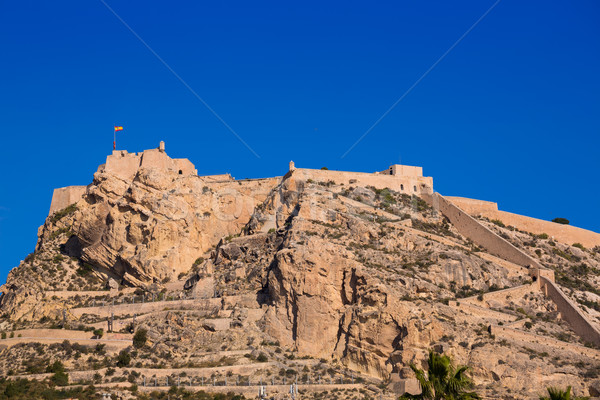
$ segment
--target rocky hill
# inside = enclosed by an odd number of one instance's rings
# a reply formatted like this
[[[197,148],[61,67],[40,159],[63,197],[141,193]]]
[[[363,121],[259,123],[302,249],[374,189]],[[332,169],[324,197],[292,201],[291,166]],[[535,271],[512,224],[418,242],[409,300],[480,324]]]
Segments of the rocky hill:
[[[399,392],[419,390],[409,364],[424,365],[429,348],[452,355],[457,363],[470,365],[477,392],[486,398],[537,398],[549,386],[572,387],[578,395],[600,396],[600,351],[594,335],[600,321],[600,249],[560,242],[481,217],[475,222],[555,275],[556,285],[587,324],[583,328],[566,315],[565,306],[549,295],[538,272],[478,243],[435,206],[430,195],[386,188],[378,181],[341,181],[320,170],[314,179],[293,169],[283,177],[242,181],[184,174],[180,170],[141,163],[130,177],[101,167],[79,201],[51,214],[39,230],[36,250],[9,274],[0,299],[0,376],[55,381],[54,362],[62,362],[71,385],[91,385],[124,398],[137,398],[152,390],[166,390],[173,385],[189,386],[191,390],[235,392],[254,399],[262,382],[270,393],[287,393],[289,384],[297,381],[303,398],[397,398]]]

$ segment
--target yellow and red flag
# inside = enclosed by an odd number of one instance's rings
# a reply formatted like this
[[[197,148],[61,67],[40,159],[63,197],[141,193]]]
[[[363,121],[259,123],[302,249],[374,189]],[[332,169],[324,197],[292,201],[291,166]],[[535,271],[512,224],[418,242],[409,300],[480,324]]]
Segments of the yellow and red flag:
[[[123,130],[123,127],[121,126],[114,126],[114,130],[115,132]]]

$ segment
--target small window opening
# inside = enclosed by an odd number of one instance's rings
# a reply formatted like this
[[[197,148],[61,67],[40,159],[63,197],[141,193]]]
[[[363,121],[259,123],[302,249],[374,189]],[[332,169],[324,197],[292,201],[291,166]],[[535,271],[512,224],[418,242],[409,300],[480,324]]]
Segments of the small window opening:
[[[415,193],[417,190],[417,186],[415,185],[413,188]]]
[[[179,174],[182,175],[182,170],[179,170]]]
[[[402,183],[400,186],[401,190],[404,190],[404,186]]]

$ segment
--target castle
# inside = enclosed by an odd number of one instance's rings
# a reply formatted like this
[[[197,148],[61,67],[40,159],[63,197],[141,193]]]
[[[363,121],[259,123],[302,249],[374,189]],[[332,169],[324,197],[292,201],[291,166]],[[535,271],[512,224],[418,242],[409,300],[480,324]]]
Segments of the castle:
[[[432,177],[423,176],[423,167],[394,164],[385,170],[371,173],[301,168],[297,168],[292,160],[289,165],[289,171],[281,180],[292,174],[298,178],[320,182],[332,182],[336,184],[363,186],[371,186],[381,190],[386,188],[409,195],[415,195],[428,199],[434,194]],[[600,234],[573,226],[560,224],[498,210],[497,203],[466,198],[445,196],[444,198],[469,216],[497,219],[518,229],[537,234],[545,233],[556,240],[569,244],[578,243],[588,247],[600,246]],[[105,164],[100,165],[97,172],[102,173],[106,172],[117,176],[124,180],[133,180],[139,168],[154,168],[186,177],[199,177],[208,182],[222,182],[236,180],[229,174],[199,176],[196,167],[187,159],[171,159],[165,151],[165,144],[162,140],[158,147],[137,153],[129,153],[124,150],[114,150],[107,158]],[[54,189],[49,215],[78,201],[85,195],[87,186],[70,186]]]
[[[365,186],[371,186],[381,189],[388,188],[403,193],[420,195],[433,193],[433,177],[423,177],[422,167],[399,165],[393,165],[384,171],[371,173],[339,171],[299,168],[295,168],[294,163],[290,161],[290,169],[288,173],[293,173],[307,180],[311,179],[315,181],[332,181],[338,184]],[[165,153],[165,143],[161,141],[158,148],[145,150],[138,153],[129,153],[124,150],[113,150],[112,154],[107,156],[106,163],[99,166],[97,173],[110,173],[124,180],[133,180],[139,168],[153,168],[180,175],[184,177],[198,176],[197,168],[187,159],[172,159]],[[68,206],[80,200],[85,193],[87,186],[70,186],[55,189],[53,195],[49,212],[51,214]],[[202,176],[203,180],[214,181],[226,181],[233,180],[230,174]]]
[[[457,197],[445,197],[433,191],[433,177],[424,177],[421,167],[394,164],[384,171],[369,173],[300,168],[296,168],[294,162],[290,162],[288,171],[283,177],[271,178],[281,182],[292,176],[306,182],[330,183],[347,186],[369,186],[379,189],[390,189],[404,194],[419,196],[450,221],[459,233],[485,249],[490,253],[507,261],[525,268],[539,289],[556,304],[563,318],[570,323],[575,332],[587,341],[600,345],[600,333],[554,282],[554,270],[546,268],[538,261],[495,233],[475,218],[484,217],[502,220],[506,224],[521,230],[535,234],[546,234],[557,240],[570,244],[577,242],[589,247],[600,246],[600,234],[575,227],[499,211],[496,203]],[[151,168],[160,170],[186,178],[193,177],[201,178],[206,182],[238,182],[240,185],[249,180],[236,180],[228,174],[199,177],[195,166],[187,159],[172,159],[165,153],[165,144],[161,141],[158,148],[136,153],[115,150],[98,169],[98,173],[109,173],[125,180],[132,181],[140,168]],[[55,188],[50,209],[51,214],[81,200],[87,191],[87,186],[70,186],[56,189]]]

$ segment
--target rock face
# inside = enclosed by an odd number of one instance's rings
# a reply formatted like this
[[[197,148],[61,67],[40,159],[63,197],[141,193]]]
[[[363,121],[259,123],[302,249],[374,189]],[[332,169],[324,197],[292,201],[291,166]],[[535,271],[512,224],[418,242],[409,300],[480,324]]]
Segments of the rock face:
[[[196,259],[218,243],[221,237],[237,233],[249,220],[255,203],[263,200],[272,188],[273,181],[261,185],[240,185],[234,182],[215,184],[193,175],[183,176],[168,170],[141,168],[130,182],[107,172],[97,172],[83,199],[77,203],[77,210],[72,215],[70,224],[80,246],[81,259],[110,274],[121,278],[122,282],[139,286],[173,280],[180,274],[188,271]],[[53,227],[46,224],[42,230],[41,240],[46,239]]]
[[[252,376],[255,380],[275,375],[287,378],[293,358],[320,360],[311,371],[322,375],[327,368],[332,377],[351,371],[371,383],[391,382],[391,387],[408,387],[413,375],[408,364],[422,365],[430,348],[453,355],[457,362],[470,365],[480,393],[498,398],[518,392],[527,398],[537,398],[546,385],[573,386],[577,394],[597,394],[599,350],[587,349],[560,318],[555,306],[536,289],[523,268],[491,256],[458,234],[453,225],[418,197],[374,187],[341,185],[331,181],[314,181],[292,170],[283,178],[238,181],[178,173],[177,169],[141,165],[123,175],[113,168],[100,168],[79,202],[49,216],[41,228],[35,252],[10,273],[0,301],[0,330],[57,327],[63,323],[63,310],[69,310],[66,320],[83,328],[104,326],[109,313],[122,312],[123,332],[128,331],[133,313],[148,332],[149,347],[139,350],[135,364],[147,368],[201,368],[244,365],[235,371],[244,371],[251,360],[274,360]],[[569,295],[590,307],[584,311],[594,318],[600,256],[596,250],[576,248],[483,221],[483,223],[557,272],[557,282],[572,290]],[[9,368],[27,371],[16,350],[0,349],[0,373],[5,375]],[[95,360],[72,361],[73,368],[96,370]],[[171,299],[169,305],[143,303],[149,301]],[[232,355],[248,350],[248,354],[235,361]],[[208,361],[197,354],[211,355]],[[516,288],[505,293],[497,289]]]

